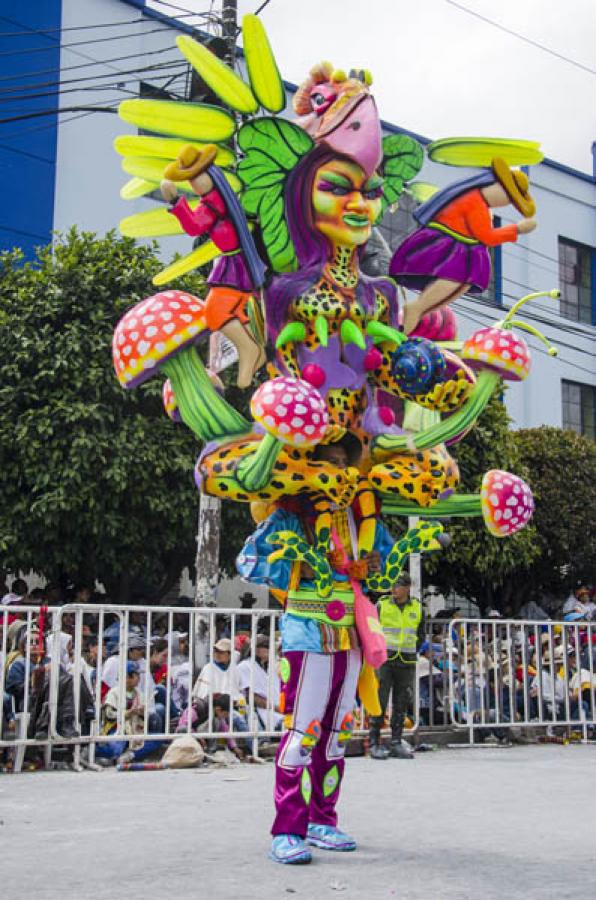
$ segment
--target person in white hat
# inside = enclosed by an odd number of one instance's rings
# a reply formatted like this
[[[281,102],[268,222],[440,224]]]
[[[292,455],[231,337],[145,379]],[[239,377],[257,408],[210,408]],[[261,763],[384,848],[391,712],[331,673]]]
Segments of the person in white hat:
[[[194,684],[192,694],[193,699],[208,699],[210,694],[226,694],[231,696],[234,701],[242,699],[238,675],[238,669],[232,659],[232,641],[228,638],[220,638],[213,646],[212,661],[207,662],[201,670]]]

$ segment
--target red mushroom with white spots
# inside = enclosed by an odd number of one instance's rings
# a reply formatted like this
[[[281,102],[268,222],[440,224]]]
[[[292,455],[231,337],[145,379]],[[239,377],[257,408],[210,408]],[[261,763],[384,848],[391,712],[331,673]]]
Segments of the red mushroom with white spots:
[[[482,482],[480,498],[483,517],[488,531],[496,537],[507,537],[522,529],[528,522],[532,516],[534,509],[534,502],[531,489],[522,479],[515,475],[501,470],[490,470],[485,475]]]
[[[125,314],[116,327],[113,338],[113,360],[116,374],[122,386],[128,389],[139,385],[153,376],[159,368],[170,378],[181,418],[201,440],[207,440],[243,434],[250,430],[249,423],[216,392],[195,347],[197,341],[206,328],[203,316],[203,301],[183,291],[168,290],[143,300]]]
[[[314,446],[322,441],[328,425],[328,415],[325,400],[313,386],[304,380],[287,377],[278,377],[261,385],[252,397],[251,410],[254,418],[266,431],[255,454],[242,460],[237,471],[239,480],[246,490],[258,490],[268,482],[275,462],[284,444],[299,447]]]
[[[498,327],[488,327],[475,332],[464,344],[461,356],[471,368],[489,370],[506,380],[519,381],[525,379],[529,372],[531,359],[529,348],[525,340],[511,330]]]

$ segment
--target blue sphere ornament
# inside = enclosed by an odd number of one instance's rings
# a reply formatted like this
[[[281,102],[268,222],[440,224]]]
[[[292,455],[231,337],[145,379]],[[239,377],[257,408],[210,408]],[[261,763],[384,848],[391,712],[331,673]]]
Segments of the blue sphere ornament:
[[[396,348],[392,358],[392,373],[401,392],[412,397],[429,392],[438,383],[444,380],[447,368],[447,361],[436,344],[424,338],[415,337],[409,339]]]

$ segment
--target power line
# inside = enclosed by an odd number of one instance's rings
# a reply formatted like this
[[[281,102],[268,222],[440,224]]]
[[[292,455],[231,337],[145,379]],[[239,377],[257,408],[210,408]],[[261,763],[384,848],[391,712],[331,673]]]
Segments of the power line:
[[[25,120],[43,117],[50,115],[60,115],[66,112],[81,111],[102,112],[117,113],[117,106],[97,106],[92,103],[84,106],[80,105],[69,107],[56,108],[36,111],[31,113],[0,119],[0,124]],[[109,101],[98,101],[98,103],[103,103],[120,104],[120,98],[114,98]]]
[[[29,28],[22,23],[16,21],[0,15],[0,20],[10,22],[20,26],[25,30],[21,31],[0,32],[0,38],[19,37],[24,37],[32,34],[39,35],[47,35],[57,33],[113,27],[125,26],[133,24],[142,24],[145,20],[141,18],[119,22],[104,23],[100,23],[88,25],[64,27],[58,27],[47,29],[33,29]]]
[[[95,24],[44,29],[36,29],[30,28],[22,23],[4,16],[0,16],[1,21],[10,22],[21,27],[23,31],[0,32],[0,38],[13,38],[26,37],[32,35],[47,36],[57,33],[61,33],[76,31],[86,31],[104,28],[118,28],[133,25],[148,24],[148,18],[139,18],[131,20],[97,23]],[[184,11],[179,7],[174,7],[182,10],[184,14],[171,18],[177,22],[186,18],[197,18],[205,20],[219,20],[212,10],[192,12],[188,10]],[[54,49],[49,47],[41,49]],[[173,4],[163,4],[171,6]]]
[[[212,17],[220,22],[219,18],[213,14],[211,9],[200,14],[193,12],[187,8],[176,5],[165,0],[152,0],[159,5],[171,8],[181,12],[186,15],[182,16],[172,17],[176,19],[201,15],[206,18]]]
[[[3,134],[1,139],[4,141],[13,140],[24,136],[33,133],[54,129],[54,130],[58,127],[57,123],[52,123],[48,125],[37,126],[19,131],[7,136]],[[60,122],[60,127],[70,122],[93,114],[94,110],[75,115],[69,118],[63,118]],[[15,148],[7,148],[6,149],[12,150]]]
[[[125,70],[119,70],[102,73],[88,75],[77,78],[40,82],[25,86],[17,86],[5,88],[0,87],[0,101],[2,98],[1,94],[7,94],[48,87],[59,87],[63,85],[74,84],[86,81],[108,78],[112,78],[116,75],[124,75],[154,71],[175,67],[186,67],[187,63],[183,60],[172,60],[172,61],[136,68]],[[27,99],[26,96],[21,99]]]
[[[484,16],[479,13],[464,6],[452,0],[445,0],[445,2],[468,14],[481,20],[504,32],[545,52],[557,58],[591,74],[596,76],[596,70],[591,68],[544,45]]]
[[[21,73],[17,76],[0,76],[0,82],[13,80],[17,77],[22,77],[26,74],[27,77],[69,71],[76,69],[89,68],[96,66],[104,66],[114,62],[118,62],[124,60],[129,60],[140,57],[144,58],[149,57],[167,52],[174,52],[177,48],[170,44],[153,50],[148,50],[132,54],[127,54],[103,60],[93,60],[89,62],[76,64],[68,66],[62,66],[26,73]],[[115,68],[115,72],[120,71]]]
[[[122,80],[120,76],[124,73],[108,73],[101,77],[120,78],[117,82],[113,82],[106,84],[90,84],[61,89],[14,97],[4,97],[0,96],[0,103],[5,103],[25,101],[47,97],[58,96],[85,91],[99,91],[109,89],[120,89],[120,85],[138,83],[139,78],[130,78]],[[147,66],[146,71],[156,72],[151,79],[157,81],[165,79],[178,78],[184,74],[186,70],[186,66],[183,62],[177,65],[178,70],[173,73],[170,71],[164,74],[158,74],[156,69]],[[86,81],[89,79],[80,79]]]
[[[156,28],[141,31],[137,33],[118,35],[86,41],[75,42],[54,47],[45,47],[23,48],[19,50],[11,51],[4,51],[0,52],[0,57],[9,56],[22,55],[26,53],[33,53],[46,52],[57,49],[64,50],[76,47],[85,46],[107,42],[112,42],[117,40],[130,39],[139,36],[144,36],[156,33],[161,33],[165,31],[171,31],[171,26],[161,26]]]

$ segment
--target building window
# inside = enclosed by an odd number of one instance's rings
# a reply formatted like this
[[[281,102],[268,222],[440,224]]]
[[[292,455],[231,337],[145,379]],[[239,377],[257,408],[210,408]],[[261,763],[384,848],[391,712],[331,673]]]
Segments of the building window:
[[[596,387],[562,380],[562,408],[563,428],[572,430],[592,439],[596,439]]]
[[[560,305],[560,311],[562,316],[573,320],[590,324],[593,322],[592,307],[592,256],[594,251],[590,247],[573,242],[563,238],[559,238],[558,246],[559,258],[559,276],[561,296]]]

